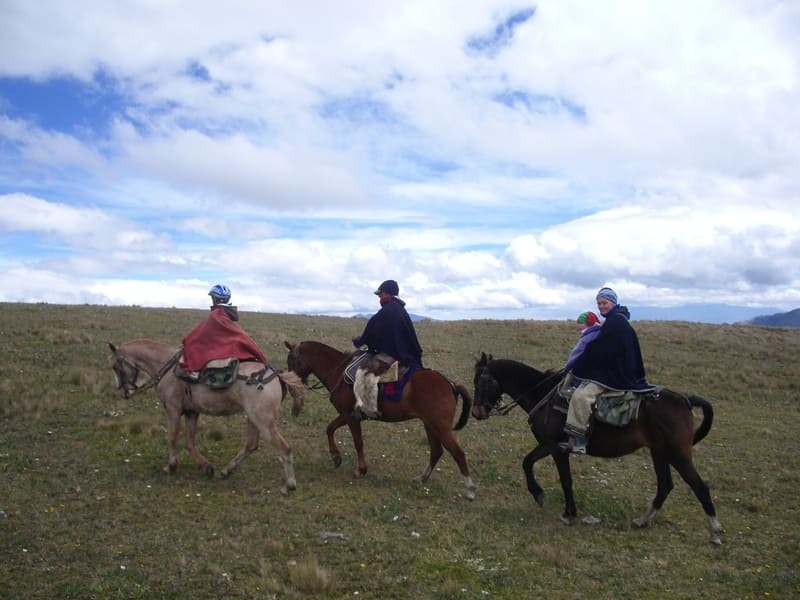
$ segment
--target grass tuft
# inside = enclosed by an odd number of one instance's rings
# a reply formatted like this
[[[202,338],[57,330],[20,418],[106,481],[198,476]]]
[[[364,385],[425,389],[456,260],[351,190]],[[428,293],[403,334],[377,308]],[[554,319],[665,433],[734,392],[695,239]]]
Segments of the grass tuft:
[[[323,592],[328,589],[329,583],[329,575],[328,570],[320,566],[318,560],[313,557],[306,557],[297,562],[291,561],[288,566],[290,578],[293,587],[301,592],[310,593],[318,593]]]

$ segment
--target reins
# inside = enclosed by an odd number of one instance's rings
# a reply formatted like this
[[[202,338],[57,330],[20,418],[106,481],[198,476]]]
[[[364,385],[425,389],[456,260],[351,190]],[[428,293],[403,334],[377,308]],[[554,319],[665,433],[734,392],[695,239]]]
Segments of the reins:
[[[519,401],[522,398],[533,392],[545,384],[550,382],[555,377],[559,378],[563,375],[563,371],[558,371],[549,375],[530,388],[511,400],[508,404],[494,407],[490,413],[491,414],[497,414],[503,416],[507,415],[511,410],[517,406],[520,406]],[[529,412],[530,414],[538,410],[546,400],[549,394],[546,394]],[[483,368],[488,371],[488,365]]]
[[[176,354],[159,369],[155,375],[149,382],[142,386],[137,386],[136,381],[141,370],[138,366],[121,354],[117,353],[117,359],[134,370],[134,374],[133,381],[129,383],[132,389],[131,396],[139,392],[147,390],[151,387],[156,388],[162,379],[170,369],[177,362],[183,351],[181,346]],[[119,389],[126,383],[120,382]]]
[[[351,354],[333,367],[321,378],[314,373],[313,373],[318,382],[312,385],[304,384],[307,390],[312,391],[327,390],[327,386],[322,381],[332,374],[346,366],[353,359],[353,355]],[[337,389],[344,377],[344,371],[337,384],[333,389],[329,391],[330,396]]]

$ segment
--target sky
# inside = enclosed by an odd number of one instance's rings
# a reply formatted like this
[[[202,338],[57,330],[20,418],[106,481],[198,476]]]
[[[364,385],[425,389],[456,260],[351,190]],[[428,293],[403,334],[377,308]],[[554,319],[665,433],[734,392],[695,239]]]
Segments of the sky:
[[[0,278],[0,301],[208,308],[210,286],[224,282],[242,311],[341,315],[368,314],[379,308],[373,292],[383,279],[396,279],[409,313],[442,319],[567,319],[594,308],[597,289],[611,285],[634,318],[674,318],[712,322],[800,308],[800,3],[788,0],[521,1],[489,0],[280,2],[182,0],[59,1],[0,0]]]

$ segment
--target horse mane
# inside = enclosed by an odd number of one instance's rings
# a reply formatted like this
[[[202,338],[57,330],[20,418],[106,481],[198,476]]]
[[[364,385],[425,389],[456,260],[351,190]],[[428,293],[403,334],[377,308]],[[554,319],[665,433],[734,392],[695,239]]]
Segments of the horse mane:
[[[173,345],[146,338],[141,338],[139,339],[135,339],[126,342],[122,345],[126,347],[134,346],[138,346],[152,348],[158,348],[158,349],[167,347],[171,348],[178,349],[178,347]]]
[[[311,340],[305,340],[298,343],[298,346],[301,345],[308,347],[313,347],[318,349],[318,351],[329,353],[334,353],[342,356],[346,356],[354,354],[354,352],[343,351],[339,349],[319,341]]]
[[[488,364],[503,369],[509,369],[522,372],[523,376],[540,378],[547,375],[555,373],[554,371],[550,370],[544,371],[540,371],[531,366],[516,360],[510,359],[494,359]]]

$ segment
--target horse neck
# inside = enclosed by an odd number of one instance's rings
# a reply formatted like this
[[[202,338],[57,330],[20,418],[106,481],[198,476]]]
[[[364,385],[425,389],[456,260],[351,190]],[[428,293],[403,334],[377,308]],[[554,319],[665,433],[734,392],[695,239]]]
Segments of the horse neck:
[[[156,374],[167,361],[176,353],[178,349],[161,343],[148,340],[136,340],[126,344],[121,348],[128,359],[140,369],[152,377]]]
[[[330,346],[317,342],[305,342],[310,348],[311,360],[308,360],[308,364],[313,374],[325,385],[328,390],[332,390],[341,378],[344,370],[350,360],[350,355],[342,352]]]
[[[547,374],[538,371],[526,365],[510,361],[498,365],[494,375],[506,395],[510,396],[524,411],[529,411],[553,388],[549,385],[540,385],[547,378]]]

